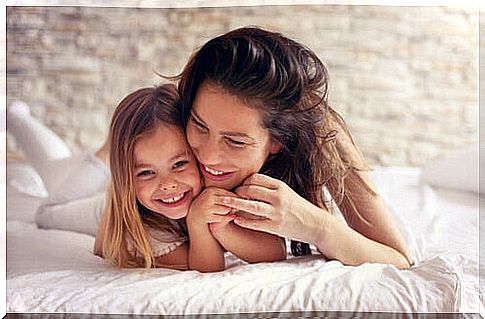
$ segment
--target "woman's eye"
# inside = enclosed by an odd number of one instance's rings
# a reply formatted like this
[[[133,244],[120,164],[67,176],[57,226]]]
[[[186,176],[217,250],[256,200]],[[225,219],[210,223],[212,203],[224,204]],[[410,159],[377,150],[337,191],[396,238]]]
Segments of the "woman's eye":
[[[183,167],[190,162],[186,160],[182,160],[184,161],[180,161],[176,162],[173,166],[173,169],[178,169]]]
[[[206,131],[207,129],[203,124],[198,121],[197,121],[192,115],[190,119],[191,121],[199,130]]]
[[[244,142],[235,140],[230,138],[226,138],[226,142],[227,141],[229,145],[237,147],[242,147],[246,146],[246,143]]]

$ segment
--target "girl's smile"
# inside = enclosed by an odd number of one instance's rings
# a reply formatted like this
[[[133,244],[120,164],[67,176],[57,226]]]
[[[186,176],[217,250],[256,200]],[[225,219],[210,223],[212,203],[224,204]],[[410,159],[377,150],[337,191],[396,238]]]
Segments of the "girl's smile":
[[[135,167],[136,195],[141,204],[154,212],[172,219],[178,219],[186,216],[192,199],[200,193],[201,189],[200,177],[195,159],[187,143],[182,129],[175,126],[163,124],[157,125],[155,129],[140,137],[135,144]]]

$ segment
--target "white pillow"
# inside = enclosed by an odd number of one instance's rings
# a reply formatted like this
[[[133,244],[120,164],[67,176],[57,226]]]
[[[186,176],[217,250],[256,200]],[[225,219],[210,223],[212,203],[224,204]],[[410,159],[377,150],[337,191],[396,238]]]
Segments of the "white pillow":
[[[46,188],[41,178],[34,168],[27,163],[19,162],[8,162],[6,171],[7,179],[7,184],[18,192],[32,196],[37,197],[43,198],[47,197],[48,193]]]
[[[433,186],[451,189],[478,193],[480,188],[479,177],[479,154],[483,152],[485,148],[485,144],[479,145],[475,145],[466,149],[454,152],[446,156],[433,161],[422,169],[420,181]],[[483,193],[485,193],[484,187],[481,187]]]

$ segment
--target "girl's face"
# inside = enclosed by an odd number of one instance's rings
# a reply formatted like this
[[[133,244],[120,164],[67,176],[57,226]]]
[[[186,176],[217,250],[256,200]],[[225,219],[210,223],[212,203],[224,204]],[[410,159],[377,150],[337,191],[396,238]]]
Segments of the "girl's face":
[[[160,124],[152,131],[140,137],[135,143],[134,149],[135,157],[135,185],[137,199],[143,205],[154,212],[172,219],[178,219],[186,216],[192,199],[200,193],[201,185],[199,171],[194,157],[186,141],[183,129],[172,125]]]
[[[239,98],[224,91],[219,87],[205,80],[200,86],[196,95],[187,127],[187,139],[199,163],[203,178],[206,186],[213,186],[227,189],[231,189],[241,184],[244,179],[260,170],[270,154],[277,153],[280,148],[279,144],[273,143],[269,133],[262,125],[262,118],[258,111],[244,103]]]

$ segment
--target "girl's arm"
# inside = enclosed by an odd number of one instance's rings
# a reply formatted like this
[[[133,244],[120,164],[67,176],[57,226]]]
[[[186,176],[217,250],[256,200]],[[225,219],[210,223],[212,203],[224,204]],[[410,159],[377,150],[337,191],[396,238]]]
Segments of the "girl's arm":
[[[106,212],[104,211],[103,211],[100,223],[99,224],[96,235],[94,249],[94,253],[96,256],[103,257],[103,244],[106,230],[108,221]]]
[[[182,270],[188,270],[188,244],[182,244],[173,251],[167,254],[155,257],[155,265],[156,267],[177,269]],[[101,220],[97,231],[94,248],[94,255],[104,258],[103,253],[103,243],[106,231],[108,221],[106,212],[103,212]]]
[[[208,224],[203,222],[192,221],[187,223],[190,241],[188,252],[188,263],[189,269],[196,270],[203,272],[210,272],[221,271],[225,269],[224,250],[210,232]]]
[[[185,270],[189,269],[188,264],[188,252],[189,248],[188,244],[184,243],[176,248],[175,250],[167,254],[155,257],[155,266],[159,268],[168,268],[180,270]]]
[[[215,204],[214,201],[217,197],[217,193],[222,191],[215,188],[207,188],[192,201],[186,220],[189,236],[188,262],[189,268],[203,272],[221,271],[225,269],[224,254],[223,248],[213,236],[209,228],[209,224],[215,222],[227,222],[234,218],[226,215],[231,211],[228,208]]]
[[[275,235],[259,231],[252,230],[241,227],[231,222],[227,223],[216,223],[210,224],[211,232],[218,241],[226,250],[231,252],[238,257],[250,263],[278,261],[286,259],[286,247],[284,239]]]

